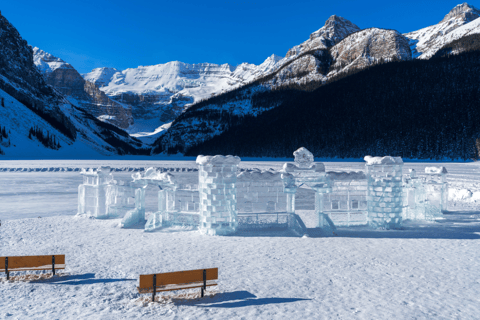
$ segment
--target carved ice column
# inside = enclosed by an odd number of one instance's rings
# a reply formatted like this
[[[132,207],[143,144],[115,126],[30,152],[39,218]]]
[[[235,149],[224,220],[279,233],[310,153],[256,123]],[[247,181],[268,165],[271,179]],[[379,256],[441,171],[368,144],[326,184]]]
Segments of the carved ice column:
[[[366,156],[364,159],[366,162],[368,184],[367,195],[368,215],[369,225],[375,228],[384,228],[388,229],[399,228],[402,222],[403,196],[403,185],[402,180],[403,160],[399,157],[376,157]]]
[[[289,173],[285,173],[281,175],[281,176],[284,186],[284,192],[287,196],[286,202],[286,211],[288,214],[288,227],[292,229],[295,219],[295,196],[297,189],[297,187],[295,183],[295,179],[293,175]]]
[[[199,183],[200,205],[200,231],[206,234],[213,235],[223,235],[235,233],[237,225],[236,171],[241,158],[234,156],[224,156],[220,155],[214,156],[205,156],[199,155],[196,161],[199,166]]]

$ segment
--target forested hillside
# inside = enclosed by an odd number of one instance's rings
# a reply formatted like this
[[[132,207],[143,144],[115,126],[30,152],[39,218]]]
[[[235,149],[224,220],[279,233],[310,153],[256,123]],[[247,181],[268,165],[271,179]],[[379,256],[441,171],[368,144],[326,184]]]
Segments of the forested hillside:
[[[305,146],[317,157],[361,158],[365,155],[388,155],[422,159],[470,159],[476,157],[475,142],[480,136],[480,51],[472,51],[453,56],[437,57],[427,60],[416,60],[381,64],[326,85],[312,92],[282,90],[257,94],[257,100],[278,100],[277,95],[282,96],[283,103],[278,107],[265,112],[256,117],[246,116],[235,120],[233,125],[226,132],[186,150],[186,155],[209,154],[232,154],[243,156],[289,157],[298,147]]]

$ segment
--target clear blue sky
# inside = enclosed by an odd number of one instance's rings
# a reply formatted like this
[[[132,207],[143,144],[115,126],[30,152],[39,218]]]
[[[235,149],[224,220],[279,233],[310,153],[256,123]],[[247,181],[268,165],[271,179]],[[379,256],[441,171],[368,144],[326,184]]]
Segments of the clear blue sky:
[[[189,63],[205,62],[238,64],[244,62],[259,64],[273,53],[284,56],[288,49],[306,40],[312,32],[322,27],[329,16],[335,14],[350,20],[361,28],[378,27],[398,30],[403,33],[416,30],[439,22],[460,0],[399,0],[395,1],[359,0],[302,1],[294,0],[221,1],[205,0],[192,1],[172,0],[167,1],[125,0],[50,0],[46,1],[30,0],[1,1],[0,11],[15,26],[30,45],[36,46],[61,58],[73,65],[81,74],[97,67],[114,67],[120,69],[164,63],[176,60]],[[480,9],[480,0],[467,2]]]

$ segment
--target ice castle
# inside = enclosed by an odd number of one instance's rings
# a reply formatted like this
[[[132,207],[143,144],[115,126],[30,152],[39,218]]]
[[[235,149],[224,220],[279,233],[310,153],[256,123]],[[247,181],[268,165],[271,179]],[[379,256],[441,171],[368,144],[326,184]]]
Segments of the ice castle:
[[[413,169],[407,174],[403,174],[403,160],[399,157],[365,157],[365,171],[337,172],[327,172],[323,163],[315,162],[312,154],[305,147],[294,151],[295,162],[285,164],[281,170],[239,170],[241,159],[236,156],[198,156],[196,162],[199,170],[188,172],[199,183],[181,183],[174,174],[164,172],[160,169],[151,168],[135,173],[127,181],[115,179],[111,167],[101,167],[96,170],[81,170],[84,180],[78,190],[78,214],[88,214],[98,219],[113,218],[122,218],[121,227],[128,228],[140,225],[145,227],[146,232],[177,225],[193,227],[208,235],[227,235],[245,231],[288,230],[298,235],[304,235],[307,231],[302,219],[296,214],[295,199],[298,188],[309,188],[315,192],[315,228],[330,234],[338,227],[364,226],[372,228],[391,229],[401,228],[403,220],[434,220],[440,218],[447,205],[448,186],[446,178],[447,170],[443,167],[428,167],[420,178]],[[149,186],[155,186],[158,190],[158,209],[146,218],[145,205],[145,189]]]

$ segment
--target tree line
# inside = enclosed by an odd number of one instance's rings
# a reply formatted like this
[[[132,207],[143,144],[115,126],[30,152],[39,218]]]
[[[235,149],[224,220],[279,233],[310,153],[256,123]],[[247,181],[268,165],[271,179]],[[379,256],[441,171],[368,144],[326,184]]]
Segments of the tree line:
[[[183,150],[187,155],[210,154],[233,154],[241,156],[291,157],[293,151],[302,146],[310,150],[316,157],[335,158],[361,158],[365,155],[390,155],[413,159],[432,159],[436,160],[455,159],[467,160],[480,158],[475,144],[480,135],[480,89],[478,85],[480,78],[480,51],[475,50],[455,55],[447,55],[426,60],[382,63],[360,72],[356,71],[310,92],[286,89],[258,93],[255,99],[263,104],[281,100],[281,105],[256,117],[248,116],[237,119],[227,131],[207,141],[203,141],[187,150]]]

